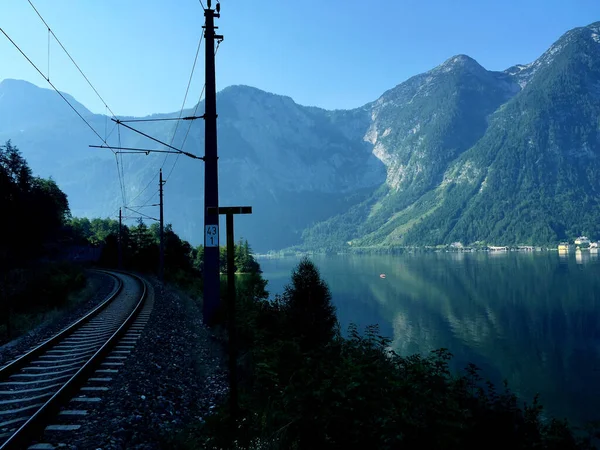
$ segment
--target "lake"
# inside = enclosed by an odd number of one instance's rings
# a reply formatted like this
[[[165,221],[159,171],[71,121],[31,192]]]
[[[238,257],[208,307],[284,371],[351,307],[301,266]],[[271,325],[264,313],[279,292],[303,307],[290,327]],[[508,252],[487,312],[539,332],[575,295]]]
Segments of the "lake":
[[[475,253],[434,253],[391,256],[317,256],[313,259],[330,288],[343,331],[352,322],[360,326],[379,323],[381,334],[393,338],[392,345],[399,354],[425,353],[444,346],[454,354],[453,366],[457,371],[471,361],[482,368],[482,376],[498,384],[506,378],[512,391],[529,402],[538,391],[541,401],[550,415],[569,418],[574,424],[600,418],[600,262],[597,254],[583,253],[560,255],[556,252],[479,252]],[[271,294],[282,293],[299,258],[261,259],[260,263]]]

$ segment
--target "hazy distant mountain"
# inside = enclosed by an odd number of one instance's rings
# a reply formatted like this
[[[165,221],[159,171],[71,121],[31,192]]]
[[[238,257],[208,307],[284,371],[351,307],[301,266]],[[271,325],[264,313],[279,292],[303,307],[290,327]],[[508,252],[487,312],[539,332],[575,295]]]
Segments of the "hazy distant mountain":
[[[600,22],[568,32],[534,63],[512,67],[503,72],[489,72],[468,56],[457,55],[427,73],[415,76],[385,93],[377,100],[353,111],[330,111],[297,105],[292,99],[244,86],[232,86],[218,93],[220,197],[221,205],[253,205],[254,215],[237,219],[236,234],[246,236],[259,251],[301,244],[313,248],[392,244],[434,244],[454,242],[540,243],[554,241],[584,233],[600,239],[600,168]],[[89,149],[87,145],[101,143],[56,93],[21,81],[5,80],[0,83],[0,140],[11,139],[22,150],[36,173],[53,176],[68,195],[74,215],[107,216],[122,204],[114,155],[109,151]],[[165,216],[183,236],[198,244],[202,240],[203,162],[180,157],[165,189]],[[157,179],[136,199],[163,162],[164,156],[122,155],[128,204],[156,203]],[[204,124],[199,120],[192,123],[184,150],[203,155]],[[174,122],[137,123],[142,130],[170,143]],[[103,136],[110,133],[114,125],[103,116],[92,114],[72,99],[77,108]],[[158,148],[143,137],[121,129],[121,145]],[[181,145],[191,122],[181,122],[173,141],[175,146]],[[163,167],[167,176],[176,158],[171,155]],[[115,129],[108,140],[116,145],[119,133]],[[144,208],[143,213],[156,215],[152,208]]]
[[[245,86],[233,86],[218,94],[220,201],[222,205],[250,205],[254,207],[254,215],[237,219],[236,234],[248,238],[257,249],[281,248],[300,242],[300,235],[306,227],[346,210],[353,204],[367,196],[385,180],[385,166],[372,154],[370,146],[347,128],[364,128],[368,123],[367,113],[333,113],[320,109],[297,105],[290,98],[271,94]],[[45,176],[52,175],[67,194],[74,215],[103,216],[114,214],[122,203],[115,160],[110,150],[90,149],[88,145],[102,143],[55,92],[15,80],[4,80],[0,85],[0,141],[11,139],[23,152],[35,172]],[[183,236],[198,244],[202,238],[204,167],[201,161],[171,155],[164,166],[165,178],[169,175],[176,159],[177,163],[165,188],[165,217]],[[158,178],[139,197],[135,198],[148,184],[164,161],[164,155],[122,155],[127,202],[131,207],[157,203]],[[204,123],[200,121],[181,122],[173,143],[179,146],[191,126],[185,147],[187,151],[202,155],[204,143]],[[106,117],[81,109],[82,115],[113,145],[117,145],[119,132]],[[135,124],[138,129],[170,143],[174,126],[172,121]],[[127,147],[160,148],[156,143],[123,128],[121,132],[121,145]],[[158,216],[151,208],[143,208],[143,214]],[[35,123],[30,123],[30,117],[36,117]],[[21,101],[25,92],[28,101]],[[176,114],[161,115],[170,118]]]

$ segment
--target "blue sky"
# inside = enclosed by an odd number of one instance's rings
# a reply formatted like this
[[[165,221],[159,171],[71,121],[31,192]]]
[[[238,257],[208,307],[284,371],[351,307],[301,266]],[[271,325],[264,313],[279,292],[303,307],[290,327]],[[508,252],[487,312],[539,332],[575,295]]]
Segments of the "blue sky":
[[[241,0],[235,1],[223,0],[219,31],[226,36],[217,56],[217,85],[219,90],[231,84],[245,84],[292,97],[298,103],[334,109],[356,107],[375,99],[385,91],[414,75],[430,69],[456,54],[468,54],[489,70],[502,70],[514,64],[532,62],[567,30],[600,20],[600,0],[506,0],[502,2],[475,0],[323,0],[319,2],[283,0],[259,1]],[[31,0],[116,114],[141,115],[178,110],[182,102],[203,22],[203,12],[198,0]],[[48,66],[48,32],[26,0],[0,0],[0,25],[46,74]],[[59,89],[68,92],[94,112],[104,112],[104,107],[55,42],[51,42],[50,77]],[[24,79],[44,88],[48,84],[0,34],[0,78]],[[190,91],[188,106],[195,103],[204,83],[203,50]]]

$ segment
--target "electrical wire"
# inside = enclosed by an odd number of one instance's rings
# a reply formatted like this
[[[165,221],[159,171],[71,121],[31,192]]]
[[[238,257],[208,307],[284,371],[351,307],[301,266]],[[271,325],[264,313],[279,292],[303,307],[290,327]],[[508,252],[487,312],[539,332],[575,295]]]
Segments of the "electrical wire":
[[[108,135],[106,139],[108,140],[114,131],[117,127],[117,125],[119,124],[115,123],[110,133],[108,133]]]
[[[121,167],[119,167],[119,157],[111,146],[109,146],[107,141],[114,129],[107,136],[107,123],[105,120],[105,134],[103,139],[96,130],[79,112],[55,86],[50,80],[50,38],[53,37],[98,97],[105,107],[105,111],[110,111],[113,117],[117,117],[108,105],[71,55],[34,5],[31,0],[28,0],[28,2],[44,25],[48,31],[47,60],[48,67],[47,70],[47,76],[44,77],[43,73],[39,69],[33,62],[8,35],[2,28],[0,30],[28,61],[46,80],[52,87],[98,137],[108,147],[109,147],[115,156],[120,187],[123,203],[125,203],[125,193],[123,164],[121,158]]]
[[[204,94],[205,89],[207,84],[204,84],[198,101],[194,110],[193,116],[197,116],[197,110]],[[165,183],[169,179],[171,175],[174,170],[179,158],[181,154],[178,154],[166,178],[165,179]],[[180,147],[182,151],[186,142],[190,132],[193,121],[191,121],[189,125],[185,136]],[[217,53],[220,46],[220,40],[217,44],[215,51],[215,57]]]
[[[188,116],[190,117],[165,118],[145,119],[139,119],[121,120],[118,122],[123,123],[148,122],[169,121],[188,120],[192,120],[197,119],[202,117],[192,116]]]
[[[83,71],[42,16],[31,0],[28,0],[28,2],[48,30],[48,73],[47,80],[50,84],[50,36],[55,37],[54,38],[71,61],[98,97],[105,107],[105,111],[110,111],[113,118],[117,117]],[[126,195],[124,171],[122,156],[117,155],[112,147],[111,149],[115,155],[115,157],[123,204],[124,206],[126,203]],[[114,127],[107,136],[107,118],[105,121],[105,137],[103,141],[108,147],[107,141],[114,131]],[[119,130],[119,146],[121,146],[120,129]],[[104,115],[108,118],[108,113]],[[92,126],[88,122],[88,126]]]
[[[183,100],[181,109],[178,118],[181,118],[185,104],[188,94],[191,82],[197,61],[198,56],[203,38],[203,32],[200,38],[195,56],[193,65],[188,82],[185,95]],[[155,174],[148,183],[132,201],[133,202],[143,194],[150,186],[154,182],[159,175]],[[176,125],[175,130],[172,135],[170,145],[172,146],[179,122],[179,119]],[[167,154],[161,166],[161,170],[163,168],[167,158],[169,155]],[[197,106],[196,104],[196,108],[193,116],[196,116]],[[178,154],[176,162],[180,155]],[[203,86],[202,92],[204,92],[204,88]],[[190,121],[190,125],[191,123],[194,121]],[[173,169],[171,169],[170,175]],[[189,134],[189,127],[188,132]],[[186,136],[187,139],[187,133]]]
[[[121,176],[120,175],[119,161],[117,153],[114,154],[115,158],[118,175],[119,183],[119,185],[121,193],[122,205],[126,204],[125,203],[124,194],[124,188]]]
[[[54,85],[50,80],[50,36],[51,34],[104,105],[106,110],[110,111],[112,117],[116,119],[116,116],[73,58],[33,4],[31,0],[27,0],[48,30],[48,73],[46,77],[35,64],[1,27],[0,30],[13,45],[50,85],[84,122],[92,131],[115,155],[123,205],[123,207],[126,203],[124,174],[122,157],[119,165],[119,157],[107,141],[119,124],[116,124],[108,135],[106,135],[107,128],[105,123],[105,136],[104,140],[95,129],[68,100]],[[172,146],[186,102],[202,42],[204,34],[202,32],[198,45],[184,98],[177,122],[173,133],[171,139],[170,145]],[[132,201],[140,197],[156,179],[156,174]],[[178,154],[167,178],[169,178],[174,169],[181,154]],[[192,125],[191,120],[182,144],[182,148],[186,141]],[[195,116],[200,102],[202,98],[205,88],[204,86],[201,93],[200,98],[195,108],[194,116]],[[120,126],[118,130],[119,138],[119,148],[121,145]],[[160,169],[162,169],[169,155],[167,154]],[[218,50],[220,43],[219,41],[215,51],[215,55]],[[201,7],[205,9],[203,2],[200,0]]]
[[[192,68],[181,107],[178,118],[181,119],[187,98],[195,69],[197,61],[204,35],[204,33],[201,33],[196,52]],[[171,137],[170,145],[172,146],[179,126],[180,121],[177,119],[174,130]],[[160,169],[162,169],[166,163],[169,154],[166,154]]]
[[[117,152],[120,154],[116,155],[120,158],[120,167],[121,169],[120,176],[122,180],[123,192],[122,194],[123,198],[123,205],[124,207],[127,203],[126,198],[126,190],[125,186],[126,186],[124,171],[124,168],[122,152]],[[118,139],[119,147],[121,147],[121,138],[120,127],[118,127]]]
[[[159,193],[159,190],[158,190],[154,192],[146,201],[142,203],[141,207],[145,207],[155,199],[156,195],[160,194]]]
[[[122,176],[122,170],[120,167],[118,151],[114,153],[115,158],[118,176],[120,189],[121,193],[122,206],[125,206],[125,193],[124,180]],[[119,147],[120,145],[120,128],[119,130]]]
[[[181,154],[178,154],[167,176],[164,181],[166,182],[170,177],[176,165]],[[201,92],[200,96],[195,108],[194,112],[194,116],[196,115],[198,107],[203,97],[206,85],[204,85]],[[190,122],[190,125],[189,125],[183,140],[182,143],[182,148],[185,143],[187,139],[193,122]]]
[[[154,181],[158,175],[155,175],[141,191],[130,201],[133,202],[139,198],[150,186]]]
[[[50,85],[60,96],[83,121],[102,142],[114,152],[114,150],[102,137],[86,119],[82,115],[69,101],[54,85],[50,80],[46,78],[39,68],[33,62],[4,30],[4,29],[0,27],[0,30],[4,35],[36,70]]]
[[[147,218],[155,221],[159,221],[159,220],[155,218],[140,212],[129,207],[124,207],[128,210]]]
[[[121,208],[122,207],[118,207],[118,209],[117,207],[115,211],[114,209],[114,212],[109,215],[108,218],[118,217],[118,213]]]
[[[37,9],[33,4],[31,0],[27,0],[36,13],[41,20],[55,39],[72,62],[84,78],[89,85],[91,87],[107,109],[111,112],[112,116],[116,118],[116,116],[90,81],[66,49],[62,43],[51,29],[47,23]]]

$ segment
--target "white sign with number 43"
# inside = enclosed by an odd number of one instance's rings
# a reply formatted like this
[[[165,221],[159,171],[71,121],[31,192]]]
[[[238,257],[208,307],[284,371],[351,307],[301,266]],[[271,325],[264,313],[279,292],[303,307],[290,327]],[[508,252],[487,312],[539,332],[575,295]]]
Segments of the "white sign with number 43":
[[[219,232],[218,225],[205,225],[205,247],[219,247]]]

